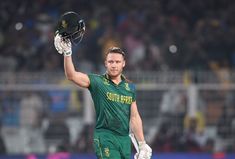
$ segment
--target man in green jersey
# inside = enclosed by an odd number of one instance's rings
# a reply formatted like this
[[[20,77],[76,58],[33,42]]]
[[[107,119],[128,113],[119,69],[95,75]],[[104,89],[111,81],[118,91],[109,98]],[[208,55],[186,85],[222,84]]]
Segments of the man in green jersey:
[[[119,47],[113,47],[108,50],[105,59],[106,73],[102,75],[92,74],[86,74],[75,70],[71,55],[72,55],[72,45],[70,39],[64,39],[60,34],[56,34],[54,41],[55,47],[59,53],[64,55],[64,68],[66,77],[82,88],[88,88],[91,94],[94,103],[96,114],[96,123],[94,135],[94,147],[96,155],[99,159],[130,159],[131,155],[131,140],[129,136],[129,130],[132,131],[138,144],[137,153],[135,156],[136,159],[150,159],[152,154],[152,150],[146,143],[144,138],[142,122],[141,118],[138,112],[136,101],[136,94],[135,85],[127,80],[122,73],[125,63],[125,54]]]

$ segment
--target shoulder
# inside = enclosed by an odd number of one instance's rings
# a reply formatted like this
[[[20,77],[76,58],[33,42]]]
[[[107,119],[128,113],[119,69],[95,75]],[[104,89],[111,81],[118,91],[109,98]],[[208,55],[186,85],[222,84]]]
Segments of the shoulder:
[[[126,80],[125,83],[127,90],[129,90],[133,92],[137,91],[136,90],[136,86],[133,82],[129,81]]]
[[[92,74],[88,74],[88,78],[91,79],[102,79],[103,78],[102,75],[91,73]]]
[[[122,74],[121,77],[124,81],[125,80],[126,83],[130,84],[134,84],[133,81],[132,81],[126,77],[126,76]]]
[[[90,86],[88,87],[92,88],[96,87],[97,84],[101,83],[102,79],[102,75],[94,74],[88,74],[88,77],[90,81]]]
[[[129,85],[129,86],[132,91],[135,91],[136,89],[136,85],[132,82],[127,84]]]
[[[127,76],[122,75],[122,78],[125,80],[126,84],[127,85],[129,85],[127,86],[131,89],[129,90],[135,91],[136,90],[136,86],[134,82],[127,78],[125,77]]]

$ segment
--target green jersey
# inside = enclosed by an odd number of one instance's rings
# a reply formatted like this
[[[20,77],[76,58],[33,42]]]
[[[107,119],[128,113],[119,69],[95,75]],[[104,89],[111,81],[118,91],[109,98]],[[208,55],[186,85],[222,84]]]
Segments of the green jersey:
[[[96,131],[102,130],[106,130],[114,132],[115,134],[122,135],[128,135],[129,133],[129,126],[130,116],[131,104],[136,100],[135,85],[132,83],[127,82],[127,81],[124,76],[122,76],[122,80],[118,85],[116,84],[111,80],[110,80],[108,75],[107,74],[103,75],[89,74],[90,84],[88,88],[91,94],[94,104],[96,112]]]

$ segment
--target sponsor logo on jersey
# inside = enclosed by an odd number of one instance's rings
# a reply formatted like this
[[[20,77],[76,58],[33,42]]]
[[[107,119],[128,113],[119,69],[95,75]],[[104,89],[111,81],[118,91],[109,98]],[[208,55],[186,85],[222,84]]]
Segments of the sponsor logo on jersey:
[[[103,83],[106,85],[110,85],[109,80],[105,78],[103,78]]]
[[[128,91],[130,91],[130,88],[128,83],[125,83],[125,89]]]
[[[109,148],[104,148],[104,154],[107,158],[108,157],[110,156],[110,152]]]

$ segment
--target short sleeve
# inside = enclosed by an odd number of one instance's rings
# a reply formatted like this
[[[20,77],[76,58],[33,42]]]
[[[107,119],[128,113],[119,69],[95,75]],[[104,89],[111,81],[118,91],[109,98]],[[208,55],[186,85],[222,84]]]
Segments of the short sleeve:
[[[130,84],[128,85],[130,85],[130,89],[131,89],[133,96],[132,94],[133,102],[137,101],[136,100],[136,85],[132,83]]]
[[[88,86],[89,91],[93,92],[95,89],[97,85],[97,81],[98,75],[96,74],[88,74],[88,77],[90,81],[90,83],[89,88]]]

